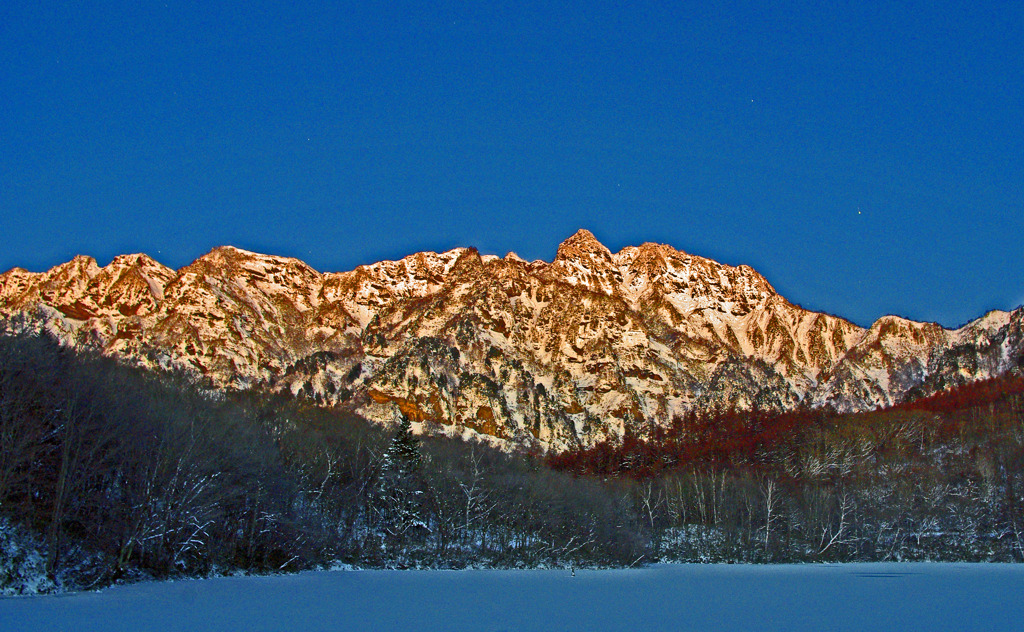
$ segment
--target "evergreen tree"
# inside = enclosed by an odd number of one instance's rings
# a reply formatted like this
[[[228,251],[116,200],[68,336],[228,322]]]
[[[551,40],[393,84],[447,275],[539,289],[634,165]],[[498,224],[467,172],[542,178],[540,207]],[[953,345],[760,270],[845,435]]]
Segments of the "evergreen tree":
[[[420,471],[422,459],[419,440],[412,433],[410,420],[403,414],[398,428],[384,456],[385,468],[391,467],[392,474],[403,480],[418,476]]]
[[[429,531],[427,515],[427,488],[422,473],[422,458],[419,440],[411,433],[411,421],[403,415],[396,433],[383,456],[375,493],[377,525],[384,533],[387,542],[394,547],[420,539]]]

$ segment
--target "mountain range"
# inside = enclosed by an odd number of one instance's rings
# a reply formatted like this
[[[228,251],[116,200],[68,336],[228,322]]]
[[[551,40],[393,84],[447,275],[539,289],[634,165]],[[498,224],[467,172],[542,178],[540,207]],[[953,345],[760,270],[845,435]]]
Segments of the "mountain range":
[[[117,256],[107,267],[84,255],[39,274],[16,268],[0,275],[0,312],[9,326],[44,330],[70,346],[92,349],[148,368],[185,369],[224,389],[265,389],[347,409],[383,423],[407,414],[421,431],[465,436],[484,435],[507,445],[557,450],[651,429],[686,413],[731,407],[785,410],[807,405],[855,412],[896,403],[980,379],[1020,371],[1024,357],[1023,310],[991,312],[955,330],[887,315],[866,329],[837,316],[807,310],[786,300],[752,267],[727,265],[651,242],[612,253],[584,229],[561,243],[553,262],[523,260],[511,252],[502,258],[462,247],[441,253],[419,253],[338,273],[320,273],[298,259],[256,254],[230,246],[217,248],[177,271],[143,254]]]

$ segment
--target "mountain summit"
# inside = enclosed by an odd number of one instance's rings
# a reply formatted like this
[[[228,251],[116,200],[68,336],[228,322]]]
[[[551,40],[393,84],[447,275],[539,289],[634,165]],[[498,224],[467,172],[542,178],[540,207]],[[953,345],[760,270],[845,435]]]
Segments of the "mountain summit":
[[[527,262],[511,253],[502,259],[464,247],[441,253],[419,253],[338,273],[320,273],[300,261],[221,246],[176,272],[143,255],[121,255],[101,269],[91,257],[79,257],[40,274],[16,268],[0,276],[0,313],[25,326],[46,330],[70,345],[92,348],[147,367],[184,368],[206,377],[222,388],[281,390],[322,404],[344,407],[381,422],[408,415],[429,432],[487,435],[509,443],[564,448],[665,424],[688,411],[722,407],[788,409],[801,405],[830,406],[847,411],[866,409],[1018,369],[1024,356],[1023,311],[993,312],[957,330],[888,316],[865,329],[836,316],[808,311],[783,299],[762,276],[748,266],[730,266],[651,242],[613,253],[584,229],[561,244],[553,262]]]
[[[554,261],[576,259],[583,257],[611,260],[611,253],[606,246],[600,243],[591,232],[585,229],[581,229],[560,244]]]

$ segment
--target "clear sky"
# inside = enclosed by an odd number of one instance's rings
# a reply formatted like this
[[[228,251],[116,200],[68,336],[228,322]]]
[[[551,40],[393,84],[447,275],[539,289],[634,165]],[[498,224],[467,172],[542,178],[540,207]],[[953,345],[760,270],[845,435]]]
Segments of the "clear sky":
[[[473,245],[485,252],[551,260],[559,242],[584,226],[613,250],[651,240],[728,263],[753,265],[789,300],[866,324],[887,312],[956,326],[992,308],[1012,308],[1024,301],[1024,2],[579,2],[215,2],[9,0],[0,7],[0,268],[45,269],[82,252],[105,264],[117,253],[142,251],[175,268],[222,244],[299,258],[326,272],[420,251]]]

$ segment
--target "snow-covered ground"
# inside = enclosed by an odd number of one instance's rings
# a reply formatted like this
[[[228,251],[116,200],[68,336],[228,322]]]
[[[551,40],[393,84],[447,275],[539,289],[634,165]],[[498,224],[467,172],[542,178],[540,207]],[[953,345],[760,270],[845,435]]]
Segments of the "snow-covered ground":
[[[755,632],[821,630],[1020,630],[1024,624],[1024,565],[924,564],[875,564],[754,566],[738,565],[669,565],[633,570],[577,571],[575,577],[562,570],[500,571],[341,571],[267,577],[236,577],[122,586],[91,593],[0,599],[0,630],[7,632],[57,630],[72,632],[91,630],[296,630],[307,632],[322,630],[590,630],[750,630]]]

